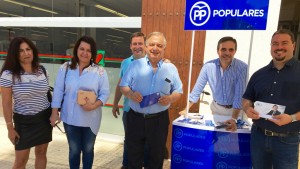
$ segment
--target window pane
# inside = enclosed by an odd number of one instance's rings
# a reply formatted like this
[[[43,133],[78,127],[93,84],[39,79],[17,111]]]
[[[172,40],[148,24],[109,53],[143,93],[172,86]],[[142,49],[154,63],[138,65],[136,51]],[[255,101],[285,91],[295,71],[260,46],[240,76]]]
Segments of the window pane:
[[[14,16],[33,17],[76,17],[80,16],[93,17],[113,17],[120,16],[137,17],[141,16],[141,12],[142,0],[128,0],[124,1],[116,0],[103,0],[99,2],[95,1],[81,0],[30,0],[24,1],[6,0],[2,0],[0,8],[0,17]]]
[[[140,29],[130,28],[56,28],[34,27],[18,27],[14,28],[8,27],[0,27],[0,37],[5,37],[0,39],[0,51],[6,52],[9,44],[9,40],[13,38],[13,37],[22,36],[26,37],[32,40],[36,45],[39,51],[42,62],[47,63],[61,63],[68,59],[72,56],[74,44],[81,34],[92,36],[95,40],[97,44],[97,48],[102,55],[104,55],[104,62],[106,67],[117,67],[119,68],[121,60],[131,55],[131,51],[129,47],[130,43],[130,35],[135,32],[140,31]],[[2,59],[6,56],[2,55],[1,57]]]

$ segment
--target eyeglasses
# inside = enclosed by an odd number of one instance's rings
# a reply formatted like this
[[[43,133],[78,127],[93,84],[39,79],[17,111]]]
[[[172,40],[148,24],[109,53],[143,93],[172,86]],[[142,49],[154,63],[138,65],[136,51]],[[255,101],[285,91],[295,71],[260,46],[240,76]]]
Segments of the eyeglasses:
[[[58,126],[59,122],[56,122],[55,125],[63,134],[66,134],[66,132],[64,131]]]

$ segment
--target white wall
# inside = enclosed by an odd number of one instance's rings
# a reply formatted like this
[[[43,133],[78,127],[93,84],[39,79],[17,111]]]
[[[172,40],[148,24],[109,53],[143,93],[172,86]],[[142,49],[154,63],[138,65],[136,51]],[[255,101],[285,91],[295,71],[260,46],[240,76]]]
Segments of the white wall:
[[[270,54],[270,47],[271,37],[273,33],[277,30],[278,23],[280,10],[281,0],[270,0],[269,4],[269,8],[267,22],[267,26],[266,30],[261,30],[253,31],[253,37],[251,55],[249,55],[250,51],[251,37],[251,31],[246,30],[239,31],[233,30],[235,31],[226,30],[222,31],[216,30],[218,31],[206,31],[206,39],[204,55],[204,62],[214,59],[218,57],[217,52],[217,44],[219,39],[225,36],[230,36],[234,37],[237,41],[237,51],[235,57],[240,59],[248,64],[249,68],[249,79],[252,74],[260,68],[266,65],[270,62],[272,58]],[[204,100],[208,101],[212,101],[212,96],[205,96]],[[209,111],[209,106],[201,106],[203,111]],[[205,90],[210,91],[208,84],[205,88]]]

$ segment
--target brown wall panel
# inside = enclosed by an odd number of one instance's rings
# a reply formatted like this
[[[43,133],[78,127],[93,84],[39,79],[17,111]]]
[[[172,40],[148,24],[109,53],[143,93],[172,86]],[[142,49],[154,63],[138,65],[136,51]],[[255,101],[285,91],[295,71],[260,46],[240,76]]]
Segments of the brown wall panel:
[[[153,30],[154,18],[154,14],[153,16],[154,10],[154,0],[151,0],[146,3],[145,2],[144,0],[142,3],[142,10],[146,10],[144,11],[142,11],[142,31],[146,36],[147,32],[148,32]]]
[[[153,0],[142,0],[142,32],[146,35],[154,31],[158,31],[164,33],[167,39],[167,46],[165,56],[167,58],[177,67],[179,74],[183,83],[183,89],[184,93],[180,100],[170,106],[169,112],[170,122],[179,117],[178,112],[182,110],[186,105],[187,96],[190,58],[191,45],[192,35],[192,31],[184,31],[185,0],[159,0],[161,1]],[[203,59],[205,39],[205,31],[196,31],[195,33],[194,50],[192,63],[193,63],[192,69],[191,86],[191,90],[194,85],[196,81],[201,68],[203,64]],[[169,133],[167,143],[167,147],[170,156],[171,144],[172,128],[172,124],[170,124],[169,129]],[[191,110],[194,111],[198,111],[199,105],[199,104],[193,106]]]
[[[166,5],[165,10],[163,13],[163,14],[166,19],[164,20],[164,24],[165,23],[163,27],[164,27],[164,31],[166,32],[166,37],[169,39],[171,39],[167,43],[166,53],[169,54],[171,54],[171,51],[173,47],[173,45],[176,45],[176,42],[172,41],[172,38],[175,36],[176,36],[176,32],[174,32],[172,27],[168,26],[169,25],[173,25],[175,20],[174,21],[173,16],[172,18],[175,2],[176,1],[165,1]],[[165,56],[168,58],[170,58],[170,56]],[[174,57],[172,57],[173,59],[174,59]],[[173,62],[174,60],[172,60],[172,61]]]
[[[156,11],[157,13],[155,14],[159,14],[156,16],[160,18],[158,22],[159,23],[159,27],[156,29],[162,31],[160,32],[165,32],[165,36],[168,36],[168,32],[166,31],[166,27],[168,20],[167,22],[167,18],[165,14],[167,9],[167,1],[160,1],[160,11]]]
[[[146,7],[149,7],[144,4],[146,3],[142,3],[142,16],[141,14],[142,19],[141,23],[142,25],[141,26],[142,28],[142,32],[144,33],[148,32],[147,31],[146,23],[148,23],[148,17],[149,19],[148,14],[148,8]],[[146,16],[147,13],[147,18]]]

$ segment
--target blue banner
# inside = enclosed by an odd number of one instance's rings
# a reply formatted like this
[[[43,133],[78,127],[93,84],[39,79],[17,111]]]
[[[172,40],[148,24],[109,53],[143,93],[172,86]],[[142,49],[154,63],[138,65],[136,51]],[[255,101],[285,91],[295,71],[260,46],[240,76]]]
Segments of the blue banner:
[[[206,169],[252,169],[250,153],[250,133],[225,132],[209,130],[204,130],[186,127],[178,126],[173,124],[172,142],[171,165],[171,169],[197,169],[201,168]]]
[[[184,29],[187,30],[264,30],[266,29],[268,10],[269,0],[186,0],[185,25]]]

